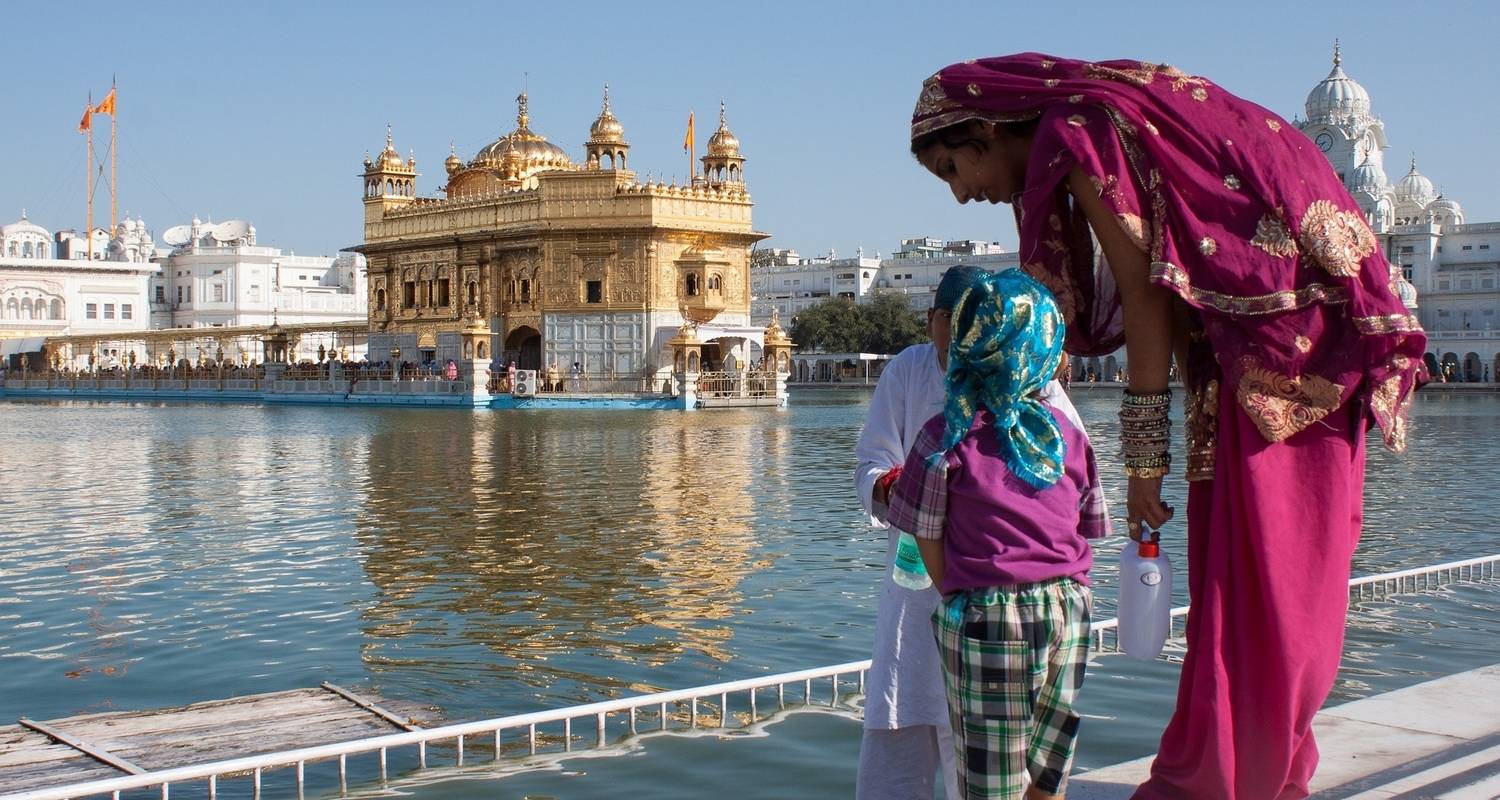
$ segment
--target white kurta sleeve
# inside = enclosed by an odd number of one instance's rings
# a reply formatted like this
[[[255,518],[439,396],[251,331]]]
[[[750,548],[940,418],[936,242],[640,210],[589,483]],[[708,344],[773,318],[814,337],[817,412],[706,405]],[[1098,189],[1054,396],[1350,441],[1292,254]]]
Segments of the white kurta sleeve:
[[[907,359],[898,357],[890,362],[879,379],[867,413],[865,424],[856,447],[857,466],[855,473],[855,486],[862,506],[869,516],[872,526],[885,527],[886,505],[873,500],[873,491],[876,480],[892,468],[904,462],[906,454],[901,442],[906,414]]]

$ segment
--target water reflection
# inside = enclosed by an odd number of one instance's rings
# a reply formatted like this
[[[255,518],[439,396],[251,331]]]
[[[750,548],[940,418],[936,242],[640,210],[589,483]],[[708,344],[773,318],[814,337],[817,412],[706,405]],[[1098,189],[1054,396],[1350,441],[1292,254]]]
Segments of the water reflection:
[[[860,396],[828,393],[777,412],[649,413],[474,413],[446,410],[0,402],[0,426],[8,432],[0,485],[0,686],[0,716],[47,718],[112,707],[145,708],[314,685],[326,679],[436,706],[457,720],[867,658],[882,570],[882,535],[863,524],[852,493],[853,449],[865,408]],[[1364,534],[1354,571],[1364,574],[1499,550],[1496,426],[1500,397],[1422,395],[1411,452],[1399,457],[1371,447]],[[1352,620],[1340,698],[1389,685],[1389,675],[1460,669],[1493,638],[1495,594],[1487,589],[1456,602],[1379,604]],[[1088,695],[1124,719],[1143,685],[1169,694],[1176,677],[1171,665],[1126,666],[1114,659]],[[1119,516],[1125,481],[1117,468],[1117,393],[1077,394]],[[1096,563],[1101,616],[1108,613],[1119,539],[1101,547]],[[1149,720],[1120,726],[1120,742],[1155,740]],[[1166,533],[1168,551],[1182,558],[1181,524]],[[1168,501],[1185,510],[1181,481],[1168,480]]]
[[[754,427],[718,415],[651,415],[651,419],[550,418],[546,415],[493,414],[475,417],[472,429],[442,428],[428,432],[392,426],[373,434],[363,467],[367,496],[354,525],[363,568],[378,591],[363,614],[366,636],[362,657],[374,672],[438,671],[506,676],[555,693],[559,680],[617,692],[642,689],[642,669],[675,661],[688,652],[727,662],[733,630],[726,622],[741,604],[740,582],[754,566],[751,485],[759,458]]]

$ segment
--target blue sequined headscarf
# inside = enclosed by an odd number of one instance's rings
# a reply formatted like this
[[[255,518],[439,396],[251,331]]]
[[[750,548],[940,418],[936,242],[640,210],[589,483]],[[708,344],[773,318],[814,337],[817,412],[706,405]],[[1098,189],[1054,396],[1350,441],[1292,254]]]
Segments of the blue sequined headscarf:
[[[1065,330],[1063,320],[1054,297],[1043,285],[1018,269],[1009,269],[978,279],[959,300],[953,311],[946,377],[945,430],[942,450],[932,456],[935,463],[966,436],[981,405],[993,414],[1002,458],[1013,474],[1039,490],[1053,485],[1062,475],[1066,446],[1053,415],[1035,395],[1051,380],[1059,367]]]

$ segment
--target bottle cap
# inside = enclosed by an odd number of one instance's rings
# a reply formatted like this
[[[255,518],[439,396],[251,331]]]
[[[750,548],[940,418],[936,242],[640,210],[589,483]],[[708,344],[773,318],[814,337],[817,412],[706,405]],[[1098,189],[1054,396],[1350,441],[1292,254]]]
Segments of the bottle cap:
[[[1160,553],[1159,546],[1159,534],[1154,534],[1151,540],[1142,539],[1138,545],[1138,553],[1141,558],[1154,558],[1158,557]]]

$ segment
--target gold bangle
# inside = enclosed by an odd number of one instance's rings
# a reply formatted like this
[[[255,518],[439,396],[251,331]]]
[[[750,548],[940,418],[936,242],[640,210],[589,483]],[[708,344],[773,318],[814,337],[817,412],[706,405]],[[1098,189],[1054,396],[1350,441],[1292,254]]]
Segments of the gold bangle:
[[[1165,465],[1156,467],[1135,467],[1127,466],[1125,470],[1127,477],[1148,479],[1159,478],[1169,474],[1170,470],[1170,466]]]

